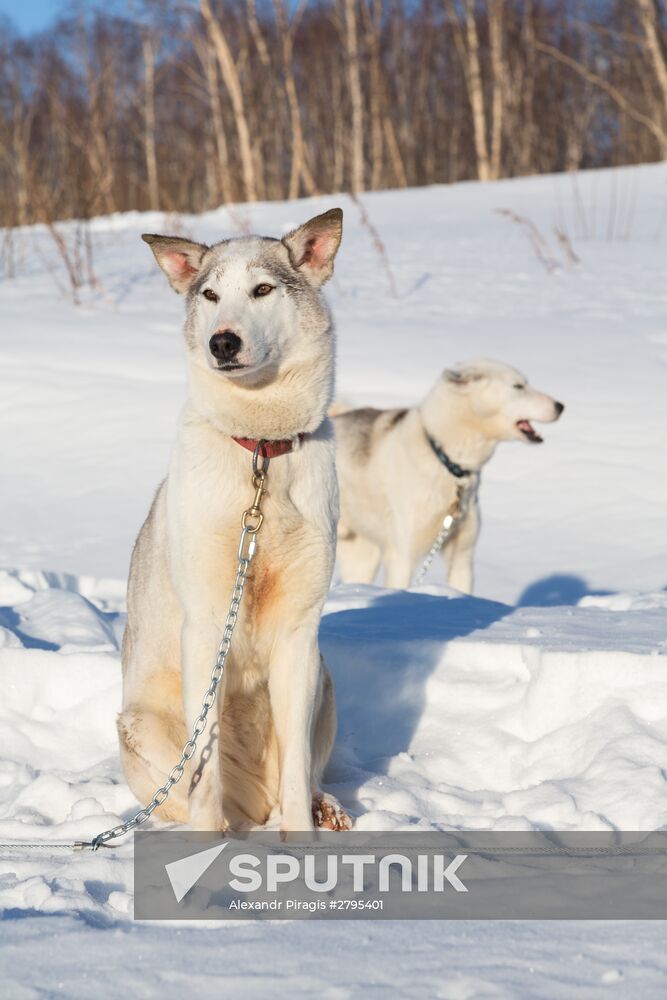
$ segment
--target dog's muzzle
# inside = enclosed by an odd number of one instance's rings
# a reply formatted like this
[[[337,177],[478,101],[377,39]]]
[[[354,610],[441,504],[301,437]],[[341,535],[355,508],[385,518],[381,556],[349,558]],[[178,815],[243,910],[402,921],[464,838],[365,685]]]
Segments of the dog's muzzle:
[[[210,338],[209,347],[211,354],[220,367],[233,365],[242,347],[242,342],[240,337],[231,330],[224,330],[224,331],[216,333]]]

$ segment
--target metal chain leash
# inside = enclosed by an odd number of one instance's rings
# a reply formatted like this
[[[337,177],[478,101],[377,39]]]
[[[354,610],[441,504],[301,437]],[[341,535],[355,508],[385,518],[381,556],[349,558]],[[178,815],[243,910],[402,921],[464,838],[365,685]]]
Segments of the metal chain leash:
[[[435,557],[440,551],[456,526],[463,518],[467,511],[469,499],[472,489],[458,486],[455,500],[450,507],[444,517],[441,528],[423,561],[413,585],[417,586],[422,584]]]
[[[256,550],[256,538],[265,517],[261,511],[262,498],[266,488],[269,459],[260,453],[264,442],[260,440],[254,450],[252,464],[253,470],[252,479],[255,495],[252,506],[244,511],[242,518],[242,527],[237,556],[237,570],[232,595],[220,645],[208,688],[204,696],[201,710],[194,723],[190,737],[184,745],[180,759],[171,770],[165,783],[156,790],[149,803],[128,820],[99,834],[91,842],[81,841],[71,843],[51,844],[30,843],[0,844],[0,849],[18,848],[43,849],[96,850],[112,841],[120,838],[147,821],[155,810],[166,801],[172,788],[183,778],[186,765],[196,751],[197,741],[206,728],[208,715],[215,702],[218,689],[224,674],[225,665],[237,621],[249,567]]]
[[[209,686],[204,696],[201,710],[193,726],[191,735],[183,748],[180,760],[171,770],[166,782],[156,790],[150,802],[130,819],[97,835],[90,844],[93,851],[110,841],[124,836],[133,829],[147,821],[156,808],[165,802],[171,790],[183,777],[186,765],[195,753],[198,739],[206,728],[208,714],[216,701],[217,691],[224,674],[225,665],[237,621],[249,567],[256,550],[256,538],[264,519],[261,509],[261,501],[265,491],[269,458],[263,457],[260,465],[260,453],[264,441],[259,441],[253,453],[253,469],[252,482],[256,492],[252,506],[242,513],[242,527],[237,556],[238,560],[236,576],[227,616]]]

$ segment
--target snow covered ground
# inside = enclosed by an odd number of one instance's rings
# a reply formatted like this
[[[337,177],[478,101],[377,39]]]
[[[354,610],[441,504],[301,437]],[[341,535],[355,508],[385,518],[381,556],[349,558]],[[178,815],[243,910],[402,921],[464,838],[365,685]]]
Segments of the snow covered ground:
[[[56,258],[48,234],[34,229],[21,235],[19,276],[0,285],[1,455],[0,586],[0,840],[88,838],[136,806],[118,771],[114,724],[120,693],[118,646],[123,624],[123,582],[133,538],[165,467],[185,386],[179,332],[182,302],[170,293],[139,233],[181,230],[206,241],[247,228],[274,234],[337,202],[346,212],[344,244],[329,291],[339,335],[339,397],[378,405],[411,403],[424,393],[440,368],[453,361],[488,355],[514,364],[568,407],[541,447],[502,445],[482,478],[483,531],[477,558],[478,598],[461,598],[441,586],[442,568],[435,566],[429,586],[407,593],[352,587],[333,589],[322,625],[322,643],[337,685],[341,733],[327,780],[364,829],[653,829],[667,826],[667,465],[664,459],[667,418],[667,166],[376,194],[362,199],[385,245],[398,297],[355,205],[346,198],[247,207],[176,220],[156,214],[119,216],[94,222],[95,265],[102,288],[75,307],[58,291]],[[223,985],[246,998],[275,993],[274,970],[283,977],[279,995],[339,997],[395,991],[400,996],[483,997],[663,996],[666,965],[660,925],[471,924],[227,925],[219,928],[134,925],[130,844],[104,855],[0,852],[1,969],[9,997],[89,996],[103,974],[106,994],[179,997],[190,987],[212,997]],[[509,210],[538,227],[535,233],[498,210]],[[554,233],[567,233],[578,264]]]

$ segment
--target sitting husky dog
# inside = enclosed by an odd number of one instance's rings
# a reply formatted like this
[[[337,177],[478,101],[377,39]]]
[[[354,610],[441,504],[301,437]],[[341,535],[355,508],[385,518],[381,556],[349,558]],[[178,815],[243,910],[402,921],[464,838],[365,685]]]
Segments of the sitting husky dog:
[[[174,290],[186,296],[185,338],[190,386],[167,479],[161,485],[134,547],[128,589],[128,623],[123,642],[123,706],[118,721],[122,766],[130,788],[145,805],[173,768],[200,712],[216,657],[234,586],[242,513],[253,503],[252,464],[258,441],[271,462],[262,507],[263,521],[218,699],[182,783],[175,785],[157,815],[203,830],[220,831],[264,823],[277,806],[282,832],[309,831],[314,823],[332,829],[348,828],[351,822],[334,798],[321,792],[319,781],[334,741],[336,720],[332,682],[318,650],[318,626],[334,563],[337,498],[334,436],[327,415],[333,385],[334,349],[331,319],[319,289],[330,276],[342,233],[342,211],[335,209],[313,219],[280,240],[254,237],[225,240],[211,247],[174,237],[144,236]]]
[[[338,541],[339,568],[344,582],[372,582],[382,561],[386,587],[408,588],[416,567],[434,541],[449,511],[455,520],[442,550],[448,561],[448,585],[470,594],[473,586],[473,553],[479,531],[478,490],[480,469],[489,460],[499,442],[509,440],[542,442],[530,421],[553,422],[563,413],[564,405],[531,388],[522,374],[502,363],[485,360],[459,365],[443,373],[422,403],[417,408],[391,410],[361,409],[338,413],[334,419],[337,441],[337,460],[341,497],[341,513]]]

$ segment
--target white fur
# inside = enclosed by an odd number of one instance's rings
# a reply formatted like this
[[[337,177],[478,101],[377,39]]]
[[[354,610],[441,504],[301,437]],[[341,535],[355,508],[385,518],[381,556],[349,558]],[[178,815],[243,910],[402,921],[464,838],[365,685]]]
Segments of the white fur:
[[[337,414],[334,419],[337,441],[337,461],[341,495],[338,556],[343,581],[371,583],[382,563],[387,587],[407,588],[417,567],[437,535],[444,516],[454,502],[459,485],[469,491],[467,513],[452,532],[442,551],[448,562],[448,584],[462,592],[472,592],[474,549],[479,532],[478,475],[500,441],[527,439],[516,423],[521,420],[550,422],[558,418],[563,407],[548,396],[531,388],[519,372],[499,362],[484,360],[463,364],[444,372],[420,405],[406,412],[354,410]],[[442,447],[450,459],[473,475],[457,479],[439,461],[428,442],[427,433]]]
[[[307,831],[324,810],[328,824],[342,829],[350,824],[344,813],[325,810],[318,782],[335,738],[335,709],[331,681],[319,654],[317,632],[333,566],[338,501],[331,425],[325,415],[332,391],[334,348],[330,318],[319,292],[321,277],[316,268],[327,256],[293,260],[288,243],[252,238],[232,241],[209,248],[167,237],[147,238],[174,288],[188,293],[186,331],[191,396],[182,414],[170,469],[135,545],[128,589],[128,624],[123,645],[123,709],[118,722],[122,762],[129,785],[143,803],[167,777],[199,712],[215,660],[232,592],[242,514],[253,500],[252,456],[230,436],[273,439],[305,437],[290,453],[271,460],[263,506],[264,518],[217,705],[185,776],[158,814],[205,831],[263,823],[277,806],[283,831]],[[209,347],[211,334],[232,327],[242,340],[240,372],[218,371]],[[330,213],[297,230],[321,250],[321,232],[331,240],[333,258],[340,236],[340,214]],[[272,294],[254,299],[252,289],[270,280]],[[217,303],[204,297],[205,289],[216,290]],[[291,290],[276,277],[295,278]]]

